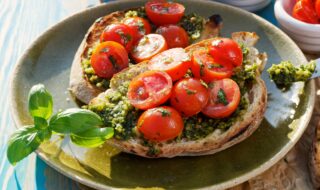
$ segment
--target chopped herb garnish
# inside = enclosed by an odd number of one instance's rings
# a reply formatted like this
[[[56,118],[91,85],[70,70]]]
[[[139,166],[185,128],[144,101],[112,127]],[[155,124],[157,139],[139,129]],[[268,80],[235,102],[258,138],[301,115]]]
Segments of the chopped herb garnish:
[[[200,80],[201,84],[206,88],[208,88],[209,87],[207,83],[202,80]]]
[[[139,32],[143,34],[145,34],[146,31],[145,30],[143,22],[142,22],[139,20],[137,24]]]
[[[222,68],[223,68],[223,66],[219,64],[213,63],[214,64],[209,64],[208,67],[209,69]]]
[[[200,65],[200,75],[202,78],[205,74],[205,70],[204,72],[205,67],[203,63],[198,64]]]
[[[222,103],[224,105],[228,105],[228,102],[226,98],[226,95],[223,89],[220,88],[217,94],[217,99],[218,97],[217,103]]]
[[[110,55],[108,58],[110,61],[114,69],[115,68],[117,70],[119,70],[119,65],[118,67],[117,60],[113,57],[115,56]]]
[[[189,95],[197,94],[196,93],[196,92],[192,90],[185,88],[186,93]]]
[[[158,110],[162,115],[162,117],[168,117],[172,114],[168,111],[164,109],[160,108]]]
[[[212,89],[214,86],[214,82],[212,82],[208,84],[208,88]]]
[[[116,30],[116,33],[120,35],[121,39],[123,40],[125,45],[132,39],[131,35],[127,34],[125,34],[122,30],[118,29],[120,30]]]
[[[163,63],[168,64],[174,61],[173,57],[166,57],[162,59],[162,61]]]
[[[109,48],[106,47],[102,49],[101,48],[100,53],[105,53],[109,52]]]

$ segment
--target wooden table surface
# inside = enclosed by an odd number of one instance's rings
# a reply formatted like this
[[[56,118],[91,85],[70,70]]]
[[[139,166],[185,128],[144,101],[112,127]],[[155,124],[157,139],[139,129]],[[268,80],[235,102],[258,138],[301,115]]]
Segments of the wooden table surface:
[[[8,189],[13,190],[17,189],[30,190],[36,189],[41,190],[48,189],[48,190],[71,189],[90,189],[69,179],[48,166],[34,154],[33,154],[14,167],[9,164],[6,158],[6,148],[8,139],[15,129],[10,113],[9,91],[10,83],[10,76],[18,59],[33,41],[43,32],[51,26],[68,16],[80,11],[88,7],[98,5],[100,0],[9,0],[0,0],[0,84],[1,88],[0,93],[0,147],[0,189],[4,190]],[[258,13],[272,22],[276,22],[273,15],[273,7],[272,4],[264,10]],[[241,187],[239,185],[239,189],[246,189]]]

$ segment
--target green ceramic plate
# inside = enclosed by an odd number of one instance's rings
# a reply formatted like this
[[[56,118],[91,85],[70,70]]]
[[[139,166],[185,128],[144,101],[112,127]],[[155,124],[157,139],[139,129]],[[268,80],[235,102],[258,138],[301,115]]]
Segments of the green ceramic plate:
[[[258,130],[246,140],[228,149],[213,155],[194,157],[180,157],[169,159],[147,159],[119,152],[107,146],[93,149],[85,149],[77,147],[69,143],[69,139],[61,140],[57,138],[41,146],[37,154],[50,165],[67,176],[89,186],[100,189],[120,188],[155,187],[169,189],[192,189],[197,188],[212,189],[229,187],[242,182],[268,169],[289,151],[301,136],[307,126],[312,112],[314,101],[314,84],[311,82],[307,84],[297,83],[287,92],[281,92],[268,78],[264,71],[262,76],[266,83],[268,90],[268,105],[264,120]],[[54,26],[35,41],[20,60],[14,74],[12,86],[12,104],[14,120],[18,126],[31,123],[31,119],[27,113],[27,94],[31,86],[38,83],[43,83],[53,95],[55,110],[77,106],[68,93],[69,74],[73,57],[88,28],[96,18],[114,11],[142,5],[143,1],[119,1],[92,8],[72,16]],[[182,2],[186,7],[187,12],[195,12],[205,17],[215,14],[221,14],[224,24],[222,36],[230,36],[231,32],[238,31],[254,31],[261,37],[257,46],[259,50],[267,52],[269,56],[267,67],[282,60],[291,60],[295,63],[302,63],[306,62],[304,55],[289,37],[268,22],[253,14],[221,4],[208,1],[188,0]]]

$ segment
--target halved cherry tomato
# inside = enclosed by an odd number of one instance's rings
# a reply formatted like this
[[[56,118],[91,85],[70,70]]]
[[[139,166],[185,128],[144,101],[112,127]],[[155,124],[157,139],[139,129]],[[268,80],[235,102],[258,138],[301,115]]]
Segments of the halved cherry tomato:
[[[145,35],[150,33],[151,31],[151,26],[149,22],[145,19],[140,17],[128,17],[122,20],[123,23],[131,28],[134,34],[134,43],[136,42]]]
[[[293,9],[293,14],[292,12],[293,17],[301,21],[313,24],[315,24],[319,23],[319,19],[316,12],[315,7],[312,1],[313,0],[299,0],[295,5]]]
[[[202,109],[202,113],[212,118],[224,118],[230,116],[237,108],[239,104],[240,100],[240,91],[239,87],[236,82],[231,79],[227,78],[225,79],[220,80],[216,81],[213,81],[209,86],[210,95],[209,100],[206,106]]]
[[[224,64],[215,62],[215,61],[211,55],[210,55],[206,49],[201,49],[194,51],[192,54],[192,64],[191,69],[193,74],[196,78],[200,78],[207,82],[211,82],[212,80],[216,80],[225,78],[229,78],[232,75],[233,71],[233,67],[230,63]]]
[[[320,0],[316,0],[315,5],[315,9],[319,19],[320,19]]]
[[[156,33],[161,35],[165,38],[169,48],[181,47],[183,48],[189,45],[189,38],[187,33],[182,27],[175,25],[164,25],[166,26],[161,26],[157,28]]]
[[[170,2],[162,1],[150,1],[145,4],[145,7],[146,13],[148,17],[154,24],[158,25],[175,24],[179,22],[184,14],[185,8],[182,4]]]
[[[164,71],[171,76],[172,80],[175,81],[183,77],[191,66],[191,61],[189,56],[183,48],[173,48],[160,53],[152,58],[149,62],[149,66],[148,64],[150,70],[159,70]]]
[[[155,108],[146,111],[139,117],[137,125],[138,130],[143,134],[143,137],[149,140],[158,142],[170,140],[180,135],[183,129],[184,125],[182,118],[178,112],[174,109],[170,107],[164,106]]]
[[[147,71],[142,73],[136,77],[130,82],[128,90],[127,96],[131,104],[136,108],[144,110],[155,107],[160,105],[168,100],[171,94],[172,86],[172,81],[169,75],[164,72],[160,71]]]
[[[209,93],[207,88],[202,84],[200,80],[193,78],[187,78],[185,79],[179,80],[173,87],[172,94],[170,100],[171,105],[176,109],[183,115],[188,117],[196,114],[200,112],[206,105],[208,101],[209,97]]]
[[[119,23],[117,24],[111,24],[107,26],[103,32],[100,37],[100,42],[109,41],[114,41],[119,43],[123,45],[128,52],[132,49],[133,43],[133,38],[135,34],[134,33],[130,27],[124,24]]]
[[[231,39],[227,38],[215,38],[211,43],[209,47],[209,51],[216,63],[223,64],[231,64],[235,66],[239,66],[242,64],[243,58],[242,51],[240,47],[236,42]]]
[[[91,64],[95,72],[99,77],[106,78],[110,78],[116,73],[127,67],[129,63],[128,54],[124,47],[120,44],[116,42],[111,41],[107,41],[100,44],[95,48],[91,57]]]
[[[133,49],[131,53],[131,54],[133,58],[137,63],[141,62],[145,60],[149,60],[150,59],[157,54],[167,49],[167,44],[163,36],[162,36],[158,34],[148,34],[141,38],[137,44]]]

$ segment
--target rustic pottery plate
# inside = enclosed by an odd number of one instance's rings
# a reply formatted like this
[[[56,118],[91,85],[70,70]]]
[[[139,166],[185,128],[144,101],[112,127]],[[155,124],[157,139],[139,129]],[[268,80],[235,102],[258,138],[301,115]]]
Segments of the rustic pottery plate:
[[[264,120],[258,130],[246,140],[228,149],[213,155],[194,157],[178,157],[170,159],[148,159],[128,154],[121,153],[117,150],[106,145],[100,148],[86,149],[72,145],[67,137],[63,140],[57,137],[53,137],[50,142],[43,144],[36,153],[51,166],[67,176],[86,185],[98,189],[123,188],[153,188],[176,189],[192,189],[196,188],[211,189],[220,189],[229,187],[240,183],[263,172],[281,159],[298,140],[306,128],[312,112],[314,101],[314,85],[311,81],[305,85],[298,82],[285,92],[278,89],[269,79],[264,70],[262,76],[266,83],[268,90],[268,105]],[[87,30],[94,20],[113,11],[125,9],[142,5],[144,1],[118,1],[91,8],[70,17],[56,25],[39,37],[25,53],[20,60],[15,70],[12,85],[12,114],[18,127],[32,122],[27,110],[27,94],[32,85],[39,83],[43,83],[53,95],[55,111],[77,106],[68,92],[69,76],[71,64],[75,53]],[[224,25],[221,36],[229,37],[233,31],[254,31],[261,37],[257,46],[259,50],[267,52],[269,57],[267,68],[273,63],[277,63],[281,60],[292,60],[295,64],[307,62],[304,55],[290,38],[274,26],[256,15],[225,5],[209,1],[187,0],[182,2],[186,7],[187,12],[195,12],[205,17],[215,14],[221,14]]]

